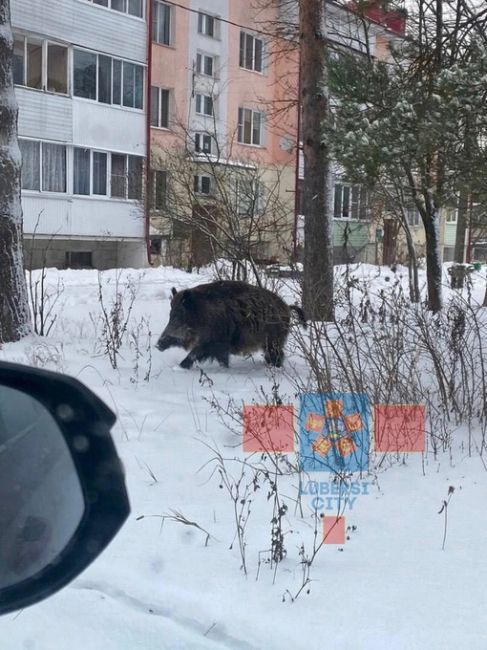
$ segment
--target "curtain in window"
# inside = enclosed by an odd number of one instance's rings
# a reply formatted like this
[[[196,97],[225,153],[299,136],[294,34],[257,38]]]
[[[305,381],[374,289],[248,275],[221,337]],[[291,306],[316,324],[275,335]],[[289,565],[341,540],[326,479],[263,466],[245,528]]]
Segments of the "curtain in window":
[[[88,149],[74,148],[74,163],[73,186],[73,190],[74,194],[83,195],[90,195],[90,150]]]
[[[107,154],[100,152],[93,152],[93,194],[98,195],[107,195]]]
[[[25,140],[19,140],[19,144],[22,158],[22,189],[29,190],[40,190],[40,143],[38,142]]]
[[[62,145],[47,143],[42,143],[42,190],[54,192],[66,192],[66,147]]]

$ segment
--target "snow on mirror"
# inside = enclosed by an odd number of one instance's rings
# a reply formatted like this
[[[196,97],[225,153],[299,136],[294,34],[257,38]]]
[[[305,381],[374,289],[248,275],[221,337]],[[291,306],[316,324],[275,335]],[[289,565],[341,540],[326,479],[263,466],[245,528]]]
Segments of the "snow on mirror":
[[[0,525],[0,589],[12,586],[37,574],[57,558],[73,536],[83,516],[85,507],[82,491],[71,455],[63,436],[51,414],[38,400],[16,389],[0,386]]]

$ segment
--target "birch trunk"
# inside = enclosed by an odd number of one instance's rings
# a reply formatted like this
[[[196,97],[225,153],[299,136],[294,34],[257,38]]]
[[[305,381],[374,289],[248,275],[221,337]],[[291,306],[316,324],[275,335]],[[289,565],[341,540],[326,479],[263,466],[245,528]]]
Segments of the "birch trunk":
[[[0,343],[15,341],[30,332],[30,318],[23,262],[22,229],[22,213],[20,197],[20,181],[21,161],[17,138],[17,122],[18,108],[14,93],[12,68],[13,50],[13,38],[10,23],[10,11],[9,0],[0,0]]]

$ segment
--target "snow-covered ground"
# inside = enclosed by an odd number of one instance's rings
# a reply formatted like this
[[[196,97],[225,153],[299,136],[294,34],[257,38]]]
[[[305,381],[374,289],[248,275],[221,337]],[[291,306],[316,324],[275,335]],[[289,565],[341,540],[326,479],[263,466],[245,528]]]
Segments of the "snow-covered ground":
[[[160,354],[153,346],[168,319],[170,287],[185,288],[210,278],[163,267],[142,272],[123,270],[118,285],[128,300],[127,281],[137,289],[118,369],[114,370],[102,348],[97,272],[48,270],[48,284],[52,289],[60,279],[65,288],[56,305],[57,319],[48,338],[34,337],[1,348],[0,359],[56,369],[77,377],[100,395],[119,416],[112,433],[125,466],[132,511],[129,520],[109,548],[84,574],[50,600],[0,619],[0,650],[141,650],[226,648],[230,650],[316,649],[345,650],[486,648],[484,588],[487,583],[487,471],[478,453],[468,456],[461,430],[445,454],[410,454],[397,463],[385,463],[370,477],[364,476],[368,490],[345,513],[350,536],[345,545],[324,545],[311,566],[310,582],[295,601],[291,600],[302,584],[301,547],[313,551],[314,517],[308,501],[303,498],[303,518],[296,510],[297,483],[292,477],[283,479],[279,489],[289,508],[283,522],[286,557],[277,567],[261,562],[270,546],[273,503],[265,483],[251,495],[252,502],[245,529],[247,578],[241,569],[233,505],[214,464],[215,450],[228,460],[229,471],[238,479],[236,458],[245,459],[238,438],[211,407],[211,402],[259,403],[278,380],[280,394],[298,403],[290,374],[307,372],[302,361],[291,353],[285,370],[270,373],[259,353],[250,358],[232,358],[229,370],[209,363],[186,372],[176,367],[186,353],[175,348]],[[387,270],[364,266],[353,270],[356,276],[371,280],[374,292],[390,285],[395,276]],[[117,271],[101,274],[106,303],[109,308],[116,288]],[[438,513],[451,485],[455,488],[448,509],[447,538],[443,551],[444,515]],[[473,298],[481,302],[485,288],[483,273],[473,274]],[[161,517],[177,511],[209,533],[210,538],[199,528]],[[292,291],[284,286],[283,293],[289,299]]]

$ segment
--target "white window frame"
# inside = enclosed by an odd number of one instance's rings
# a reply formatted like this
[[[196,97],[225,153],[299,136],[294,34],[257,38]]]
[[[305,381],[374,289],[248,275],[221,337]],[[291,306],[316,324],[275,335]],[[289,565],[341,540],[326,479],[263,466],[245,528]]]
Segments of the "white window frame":
[[[14,32],[14,41],[23,41],[23,77],[22,84],[15,84],[30,90],[35,90],[63,96],[70,96],[70,74],[71,70],[70,59],[70,48],[68,44],[57,41],[28,34],[19,34]],[[62,92],[53,90],[48,90],[47,86],[48,82],[48,48],[50,45],[64,48],[66,51],[66,92]],[[35,88],[31,86],[27,86],[27,44],[29,40],[40,43],[41,47],[41,88]]]
[[[202,75],[209,78],[216,78],[216,56],[202,51],[198,51],[196,55],[195,68],[197,74]],[[206,67],[205,62],[211,58],[212,64],[212,74],[208,74],[205,70]]]
[[[456,225],[458,222],[458,208],[451,206],[446,206],[443,208],[444,218],[445,224],[452,225]]]
[[[111,168],[111,152],[98,149],[91,149],[88,147],[73,145],[72,150],[73,161],[72,162],[72,192],[73,196],[84,198],[90,197],[103,200],[111,198],[110,190]],[[75,176],[74,149],[89,149],[89,194],[81,194],[75,193]],[[106,193],[102,194],[94,193],[94,153],[105,155],[107,159],[105,181]]]
[[[212,179],[210,175],[206,174],[194,174],[194,190],[196,194],[206,196],[210,196],[212,193]],[[203,181],[207,181],[208,191],[204,191]]]
[[[214,39],[218,40],[220,37],[220,21],[218,16],[202,11],[198,11],[197,18],[197,30],[198,34]],[[213,29],[210,29],[210,25],[213,25]],[[213,31],[213,33],[209,32]]]
[[[263,147],[264,124],[265,116],[263,112],[255,109],[243,106],[238,107],[237,134],[237,139],[238,143],[248,146]],[[251,141],[247,142],[244,140],[245,136],[245,113],[246,111],[251,113]],[[259,141],[257,144],[254,140],[254,122],[256,113],[259,115]]]
[[[410,227],[416,227],[420,225],[420,216],[419,212],[416,207],[409,207],[405,209],[406,213],[407,222]]]
[[[151,128],[154,128],[166,130],[170,129],[171,117],[172,91],[168,88],[157,86],[151,86],[151,114],[150,116]],[[157,97],[158,95],[157,104],[158,113],[157,118],[157,124],[153,124],[152,121],[153,117],[152,112],[152,89],[157,89]],[[163,125],[161,120],[162,114],[162,103],[161,101],[162,93],[167,93],[167,124]]]
[[[264,43],[263,39],[259,38],[244,30],[241,30],[240,35],[239,48],[239,65],[241,69],[256,72],[260,74],[264,73]],[[252,55],[250,63],[247,60],[247,42],[250,38],[252,42]],[[260,42],[261,51],[260,54],[260,69],[256,68],[257,59],[256,54],[257,42]]]
[[[112,0],[106,0],[108,6],[98,4],[93,0],[84,0],[102,9],[114,11],[119,14],[125,15],[139,20],[145,20],[145,0],[141,0],[142,15],[140,16],[129,12],[130,0],[125,0],[125,10],[121,11],[117,9],[113,9],[112,4]]]
[[[237,214],[241,217],[252,217],[261,214],[263,206],[263,193],[264,187],[262,182],[257,179],[239,179],[237,178],[235,183],[236,205]],[[242,188],[244,191],[242,194]]]
[[[121,108],[124,110],[143,112],[145,109],[146,97],[145,99],[146,75],[145,68],[143,65],[117,57],[113,57],[96,51],[80,47],[74,47],[72,54],[71,74],[72,82],[72,96],[78,100],[94,102],[107,106]],[[74,61],[76,51],[85,52],[96,56],[95,93],[95,98],[83,97],[75,94],[74,73]],[[142,70],[142,90],[141,94],[142,104],[141,108],[128,106],[124,105],[123,101],[124,87],[124,75],[125,65],[134,65]],[[111,59],[111,80],[110,103],[100,101],[99,96],[99,80],[100,56]],[[113,100],[114,90],[114,61],[121,63],[120,80],[120,103]],[[135,96],[135,84],[134,86],[134,98]]]
[[[362,223],[370,221],[368,213],[368,198],[367,191],[362,185],[351,183],[337,179],[334,184],[333,191],[333,219],[340,221],[350,221]],[[340,209],[340,216],[335,215],[336,201],[336,188],[340,186],[342,188],[341,192]],[[354,189],[358,189],[359,193],[358,202],[356,202],[357,208],[357,216],[353,216],[353,193]],[[346,188],[348,191],[348,216],[343,216],[344,192]],[[362,209],[365,211],[365,216],[361,218],[360,214]],[[362,204],[362,200],[365,200],[365,205]]]
[[[70,155],[68,146],[64,143],[46,140],[42,140],[34,138],[26,138],[22,137],[18,139],[32,142],[39,143],[39,189],[23,189],[22,192],[33,192],[45,194],[59,194],[63,196],[67,195],[69,192],[70,184],[69,186],[70,178]],[[64,147],[65,153],[64,157],[65,165],[64,171],[65,181],[65,187],[64,191],[60,190],[49,190],[43,189],[44,182],[43,175],[43,147],[46,145],[54,145]]]
[[[153,10],[153,25],[151,26],[152,34],[152,41],[159,45],[170,47],[174,46],[174,7],[161,0],[150,0],[154,3]],[[158,8],[162,4],[168,11],[169,21],[169,25],[167,30],[168,36],[167,42],[157,40],[157,36],[159,33],[159,20],[160,14]]]
[[[196,93],[195,98],[195,110],[196,114],[201,115],[208,117],[213,117],[215,113],[215,103],[213,98],[211,95],[207,95],[203,93]],[[211,111],[206,113],[207,103],[207,99],[211,104]]]
[[[196,153],[202,155],[212,155],[213,144],[212,137],[210,134],[203,132],[198,132],[194,134],[194,148]]]

